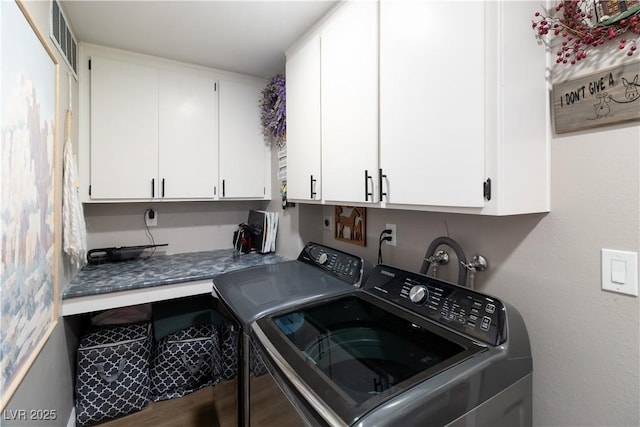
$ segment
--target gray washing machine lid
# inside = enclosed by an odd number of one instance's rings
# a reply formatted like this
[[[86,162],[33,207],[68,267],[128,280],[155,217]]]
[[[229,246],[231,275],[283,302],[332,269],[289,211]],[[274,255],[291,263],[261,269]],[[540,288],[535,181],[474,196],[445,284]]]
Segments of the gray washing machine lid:
[[[320,269],[296,260],[275,264],[259,266],[231,272],[213,278],[214,291],[218,296],[246,328],[253,322],[266,315],[313,301],[320,300],[352,292],[356,290],[354,286],[327,273]]]
[[[371,411],[422,383],[439,375],[451,378],[461,374],[459,369],[455,374],[445,374],[477,354],[487,351],[487,347],[440,327],[407,311],[403,311],[359,290],[350,294],[323,301],[318,301],[283,312],[273,313],[262,318],[252,325],[252,331],[271,363],[286,382],[282,385],[309,400],[314,408],[331,425],[342,426],[357,425],[357,421]],[[429,396],[423,396],[424,401],[429,403]]]

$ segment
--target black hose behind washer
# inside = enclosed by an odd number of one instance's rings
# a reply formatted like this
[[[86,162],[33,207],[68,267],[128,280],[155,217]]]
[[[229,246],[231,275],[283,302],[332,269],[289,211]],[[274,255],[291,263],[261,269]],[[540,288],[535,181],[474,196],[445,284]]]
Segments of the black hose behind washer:
[[[450,238],[445,236],[441,236],[433,240],[429,246],[425,255],[422,266],[419,273],[426,275],[431,264],[428,260],[435,252],[438,247],[444,244],[452,248],[456,254],[458,265],[458,284],[461,286],[466,286],[467,274],[467,269],[463,264],[467,263],[466,257],[461,247],[457,242]]]

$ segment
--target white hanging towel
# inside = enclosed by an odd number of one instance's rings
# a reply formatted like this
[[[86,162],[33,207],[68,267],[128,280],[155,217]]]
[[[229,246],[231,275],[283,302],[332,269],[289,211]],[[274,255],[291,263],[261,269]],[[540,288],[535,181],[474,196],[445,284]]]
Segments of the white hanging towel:
[[[72,112],[70,107],[66,113],[65,132],[65,142],[63,156],[63,241],[63,250],[70,257],[70,261],[76,266],[80,268],[86,264],[86,254],[87,250],[86,235],[86,226],[84,218],[82,203],[81,205],[78,192],[79,188],[78,175],[74,158],[71,140],[71,124]]]

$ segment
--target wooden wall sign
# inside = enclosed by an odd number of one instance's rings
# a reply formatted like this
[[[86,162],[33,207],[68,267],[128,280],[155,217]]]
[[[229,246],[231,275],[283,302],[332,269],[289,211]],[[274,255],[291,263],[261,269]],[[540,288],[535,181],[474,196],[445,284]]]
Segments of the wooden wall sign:
[[[335,206],[335,239],[362,246],[366,246],[366,208],[362,207],[357,207]]]
[[[553,102],[555,127],[557,134],[640,119],[640,61],[635,61],[630,63],[608,69],[573,80],[558,83],[553,85]]]

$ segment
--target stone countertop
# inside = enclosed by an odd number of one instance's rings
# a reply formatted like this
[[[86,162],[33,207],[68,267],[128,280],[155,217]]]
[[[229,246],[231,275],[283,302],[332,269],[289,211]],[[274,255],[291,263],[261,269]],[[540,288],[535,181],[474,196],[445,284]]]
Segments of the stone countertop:
[[[210,251],[155,256],[127,261],[107,263],[96,265],[88,265],[81,269],[65,288],[62,295],[62,300],[81,297],[179,283],[206,280],[227,272],[254,266],[272,264],[285,261],[287,259],[273,253],[265,254],[252,253],[235,255],[233,249],[223,249]]]

